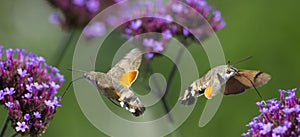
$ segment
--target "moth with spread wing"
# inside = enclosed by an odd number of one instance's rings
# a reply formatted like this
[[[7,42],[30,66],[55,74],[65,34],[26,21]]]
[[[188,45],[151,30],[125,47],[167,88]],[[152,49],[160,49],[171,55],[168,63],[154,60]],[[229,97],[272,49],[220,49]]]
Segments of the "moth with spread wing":
[[[204,95],[207,99],[211,99],[214,96],[219,92],[223,93],[225,95],[239,94],[245,91],[246,89],[259,87],[265,85],[271,78],[272,77],[268,74],[264,73],[260,71],[252,70],[239,70],[233,67],[230,64],[226,65],[221,65],[213,68],[209,71],[204,76],[197,80],[193,82],[185,92],[183,96],[179,100],[180,103],[186,105],[192,105],[195,101],[195,97],[198,97]]]
[[[139,116],[143,114],[145,110],[145,108],[143,104],[142,104],[140,100],[130,89],[131,84],[135,81],[137,77],[139,72],[138,69],[141,63],[142,57],[142,53],[139,49],[135,48],[136,49],[133,49],[122,59],[113,67],[106,73],[100,72],[96,72],[92,71],[84,73],[84,77],[96,86],[100,92],[111,100],[115,100],[120,103],[121,107],[122,107],[129,111],[135,116]]]

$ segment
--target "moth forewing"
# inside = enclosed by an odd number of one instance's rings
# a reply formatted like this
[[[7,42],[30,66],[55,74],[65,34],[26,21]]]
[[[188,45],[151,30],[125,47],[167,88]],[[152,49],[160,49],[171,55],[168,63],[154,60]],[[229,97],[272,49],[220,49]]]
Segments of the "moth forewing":
[[[140,66],[142,59],[142,53],[139,49],[135,48],[136,49],[133,49],[122,59],[107,72],[107,74],[113,77],[118,79],[125,73],[131,71],[138,71],[138,69]]]
[[[239,70],[237,75],[235,75],[235,78],[243,84],[248,87],[254,87],[252,86],[259,87],[265,85],[271,78],[271,76],[270,75],[260,71],[252,70]]]

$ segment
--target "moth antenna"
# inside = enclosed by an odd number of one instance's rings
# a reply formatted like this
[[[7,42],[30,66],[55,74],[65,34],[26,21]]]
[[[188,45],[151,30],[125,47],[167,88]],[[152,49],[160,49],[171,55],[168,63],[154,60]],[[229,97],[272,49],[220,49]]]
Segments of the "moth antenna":
[[[262,96],[259,92],[258,89],[257,89],[252,81],[253,80],[251,80],[248,78],[242,75],[244,77],[249,80],[251,84],[261,99],[261,101],[262,99],[265,104],[266,104]]]
[[[233,65],[237,65],[238,64],[248,60],[252,58],[252,56],[248,56],[248,57],[242,59],[238,61],[233,63]]]
[[[85,77],[80,77],[70,82],[68,85],[61,98],[63,98],[70,87],[73,83],[74,82],[78,80],[83,79]]]
[[[86,73],[87,71],[76,69],[69,68],[66,70],[73,71],[82,73]]]
[[[122,108],[122,107],[110,98],[108,99],[115,105]]]
[[[227,65],[230,66],[231,62],[232,61],[228,60]]]

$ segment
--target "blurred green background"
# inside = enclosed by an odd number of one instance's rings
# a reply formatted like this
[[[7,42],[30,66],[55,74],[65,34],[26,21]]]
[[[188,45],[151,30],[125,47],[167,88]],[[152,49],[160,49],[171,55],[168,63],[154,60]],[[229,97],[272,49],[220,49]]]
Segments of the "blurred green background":
[[[300,81],[298,80],[300,76],[300,53],[300,44],[299,40],[300,36],[300,22],[299,9],[300,1],[296,0],[290,0],[285,2],[277,0],[246,0],[242,1],[238,0],[208,0],[216,9],[220,10],[227,24],[225,28],[217,33],[221,43],[227,60],[237,61],[247,56],[253,56],[254,58],[246,62],[240,64],[236,67],[242,69],[259,69],[272,75],[272,80],[266,85],[260,88],[262,96],[266,99],[274,98],[279,96],[277,89],[288,89],[300,87]],[[59,27],[48,22],[48,17],[51,12],[55,11],[46,1],[38,0],[0,0],[0,44],[7,48],[23,48],[44,57],[50,65],[55,65],[58,55],[61,51],[61,47],[69,37],[70,33],[62,31]],[[169,136],[204,136],[215,137],[222,136],[226,137],[239,136],[248,129],[245,125],[255,116],[259,114],[258,109],[255,103],[260,100],[254,90],[249,90],[243,94],[235,96],[228,96],[224,97],[221,105],[213,119],[203,128],[198,128],[198,122],[206,100],[204,97],[199,98],[195,108],[190,116],[184,124]],[[64,106],[58,109],[54,118],[43,137],[55,136],[60,137],[71,136],[75,137],[92,136],[106,136],[92,125],[85,117],[78,106],[74,93],[71,90],[62,102]],[[207,72],[210,68],[205,53],[200,45],[193,45],[188,47],[195,59],[201,76]],[[59,67],[66,80],[65,84],[60,91],[62,92],[65,88],[67,83],[71,80],[71,73],[65,69],[70,68],[72,59],[72,52],[73,48],[69,47],[67,52],[63,53],[62,62]],[[153,62],[153,68],[164,75],[168,76],[172,64],[166,58],[156,58]],[[175,77],[171,92],[168,97],[169,105],[174,105],[177,100],[179,93],[178,88],[174,85],[180,85],[178,73]],[[112,58],[111,53],[106,53],[98,57],[99,63],[96,70],[107,71],[110,65],[106,58]],[[6,118],[6,110],[1,109],[0,117],[1,123]],[[162,111],[161,103],[155,109]],[[112,109],[119,109],[113,105]],[[112,49],[117,49],[112,45]],[[117,133],[119,129],[115,129]],[[130,114],[126,112],[123,114]]]

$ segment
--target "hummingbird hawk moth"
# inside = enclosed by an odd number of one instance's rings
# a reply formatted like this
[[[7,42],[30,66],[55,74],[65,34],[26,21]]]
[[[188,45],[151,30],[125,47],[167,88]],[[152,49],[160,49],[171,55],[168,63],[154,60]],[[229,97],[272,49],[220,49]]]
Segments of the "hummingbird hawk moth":
[[[221,65],[213,68],[204,75],[204,76],[197,80],[192,83],[185,92],[183,96],[179,100],[180,103],[184,105],[192,105],[195,101],[195,97],[198,97],[204,95],[207,99],[211,99],[214,96],[219,92],[223,93],[225,95],[239,94],[245,91],[246,89],[259,87],[264,85],[271,79],[270,75],[260,71],[252,70],[238,70],[229,64],[227,65]]]
[[[138,97],[133,93],[130,88],[131,84],[135,81],[137,77],[139,72],[138,70],[141,63],[142,57],[142,53],[139,49],[135,48],[136,49],[133,49],[122,59],[113,67],[106,73],[101,72],[89,71],[91,72],[86,72],[83,77],[89,81],[96,86],[100,93],[101,93],[112,101],[114,100],[118,102],[119,102],[120,106],[131,112],[134,116],[139,116],[143,114],[145,110],[145,108]]]

